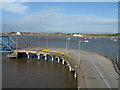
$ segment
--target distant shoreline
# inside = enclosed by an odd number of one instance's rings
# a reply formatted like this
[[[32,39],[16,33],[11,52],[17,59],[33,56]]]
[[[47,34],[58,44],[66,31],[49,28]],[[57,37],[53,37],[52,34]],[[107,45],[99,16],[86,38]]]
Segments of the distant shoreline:
[[[118,36],[81,36],[83,37],[78,36],[68,35],[48,35],[50,34],[46,35],[42,35],[36,34],[35,35],[31,34],[25,34],[21,35],[7,35],[10,36],[57,36],[70,37],[83,38],[87,37],[86,38],[92,37],[90,38],[96,38],[94,37],[99,38],[118,38]]]

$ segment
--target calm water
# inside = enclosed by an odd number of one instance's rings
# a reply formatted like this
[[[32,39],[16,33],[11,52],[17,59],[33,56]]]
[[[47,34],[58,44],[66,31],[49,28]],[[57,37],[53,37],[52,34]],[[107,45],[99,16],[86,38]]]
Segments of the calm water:
[[[17,59],[10,59],[4,56],[3,54],[3,87],[22,88],[75,88],[77,87],[77,83],[75,78],[74,80],[72,73],[69,72],[67,67],[57,63],[58,62],[51,63],[51,61],[49,61],[45,62],[44,60],[38,61],[36,60],[38,59],[32,59],[28,60],[27,58],[20,58],[16,60]],[[91,42],[87,43],[83,42],[84,41],[80,38],[72,37],[71,38],[69,41],[69,48],[73,49],[77,49],[79,48],[78,45],[79,45],[78,41],[81,40],[80,49],[85,50],[96,52],[98,52],[98,50],[101,54],[109,56],[113,58],[114,59],[116,59],[117,55],[118,47],[118,42],[114,42],[113,40],[109,39],[105,39],[101,38],[97,39],[93,38],[91,39],[87,39]],[[52,36],[46,36],[48,37],[42,36],[16,36],[18,37],[18,41],[19,47],[24,47],[25,42],[29,44],[29,47],[50,47],[65,48],[66,46],[66,37],[55,37],[54,39],[50,37],[54,37]],[[15,40],[15,36],[11,36],[14,40]]]
[[[73,49],[77,49],[79,48],[79,44],[78,41],[80,40],[82,41],[80,46],[80,49],[85,50],[96,52],[100,51],[99,52],[99,53],[105,55],[109,56],[114,59],[118,58],[117,57],[118,49],[118,42],[116,42],[112,40],[109,38],[96,38],[98,39],[93,38],[89,39],[88,37],[89,42],[90,41],[89,43],[85,43],[84,40],[81,39],[83,38],[75,37],[70,37],[71,39],[69,41],[69,48]],[[48,47],[46,46],[50,47],[65,48],[66,48],[66,37],[62,36],[56,36],[58,37],[52,36],[46,36],[48,37],[44,36],[16,36],[18,37],[19,45],[20,47],[24,47],[24,44],[25,42],[29,44],[29,47],[39,47],[37,46],[44,47]],[[50,38],[52,37],[56,37],[54,39]],[[14,39],[15,41],[15,37],[12,36]]]
[[[3,82],[3,88],[76,88],[77,86],[77,81],[74,77],[73,79],[73,75],[70,71],[69,73],[67,66],[63,66],[62,64],[58,64],[57,61],[56,61],[52,63],[50,60],[46,62],[47,61],[43,60],[38,61],[38,60],[34,58],[34,59],[32,58],[28,60],[27,58],[14,59],[10,59],[5,57],[3,57],[3,65],[2,63],[3,69],[3,76],[2,74]]]

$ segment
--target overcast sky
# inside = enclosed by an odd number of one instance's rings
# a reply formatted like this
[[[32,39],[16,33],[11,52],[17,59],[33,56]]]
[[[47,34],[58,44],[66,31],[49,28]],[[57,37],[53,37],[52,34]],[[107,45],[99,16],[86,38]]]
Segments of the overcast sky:
[[[76,32],[77,33],[82,32],[87,33],[85,32],[92,33],[114,33],[118,32],[117,20],[118,14],[118,3],[116,2],[3,2],[0,6],[2,13],[2,18],[0,18],[2,21],[2,31],[5,32],[15,31],[26,32],[59,32],[72,33]],[[14,1],[16,0],[12,0]]]

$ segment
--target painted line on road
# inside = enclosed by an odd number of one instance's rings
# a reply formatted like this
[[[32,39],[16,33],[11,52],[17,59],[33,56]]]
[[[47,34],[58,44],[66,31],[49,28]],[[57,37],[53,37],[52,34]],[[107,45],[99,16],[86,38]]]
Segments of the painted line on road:
[[[110,89],[111,90],[111,87],[110,86],[100,71],[94,62],[92,61],[95,67],[105,82]]]
[[[111,90],[111,87],[110,86],[100,71],[96,65],[94,61],[90,60],[91,62],[95,67],[105,82],[107,85],[109,89],[110,87],[110,90]],[[87,58],[87,57],[86,56],[86,58]]]

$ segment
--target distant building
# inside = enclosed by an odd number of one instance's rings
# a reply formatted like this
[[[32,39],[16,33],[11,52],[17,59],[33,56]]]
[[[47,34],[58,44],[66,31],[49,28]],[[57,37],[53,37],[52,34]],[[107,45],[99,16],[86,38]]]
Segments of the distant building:
[[[79,34],[74,34],[73,36],[79,37],[83,37],[83,35]]]
[[[8,33],[4,33],[7,35],[16,35],[16,32],[10,32]]]
[[[21,32],[17,32],[16,35],[21,35]]]

